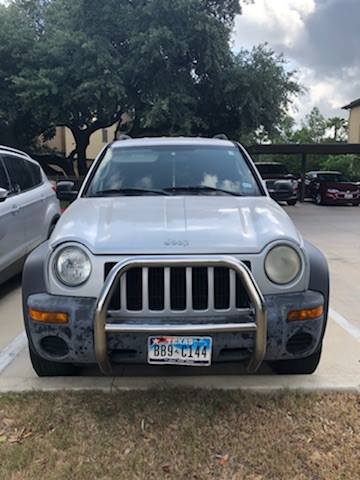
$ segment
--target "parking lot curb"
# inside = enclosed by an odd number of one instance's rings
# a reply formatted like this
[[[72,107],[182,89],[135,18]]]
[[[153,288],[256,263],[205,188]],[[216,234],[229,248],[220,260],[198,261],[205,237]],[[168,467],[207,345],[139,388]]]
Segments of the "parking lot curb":
[[[360,387],[359,378],[333,377],[326,378],[322,377],[288,376],[281,376],[266,375],[268,376],[230,377],[223,376],[215,377],[107,377],[97,377],[37,378],[26,379],[18,378],[6,378],[0,379],[0,394],[34,392],[53,392],[57,391],[68,392],[95,391],[114,394],[126,391],[146,391],[150,390],[185,389],[240,391],[262,394],[268,394],[292,392],[307,393],[353,393],[360,394]]]

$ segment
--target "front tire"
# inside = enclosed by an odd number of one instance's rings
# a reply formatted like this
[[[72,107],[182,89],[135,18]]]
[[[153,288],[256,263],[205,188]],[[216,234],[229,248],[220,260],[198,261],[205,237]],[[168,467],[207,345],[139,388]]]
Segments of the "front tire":
[[[273,369],[275,373],[285,375],[309,375],[315,372],[317,368],[320,361],[321,355],[321,346],[320,349],[310,356],[305,358],[300,359],[284,360],[275,361],[270,363],[271,368]]]
[[[324,203],[323,198],[320,192],[317,192],[316,196],[315,197],[315,203],[318,205],[323,205]]]
[[[288,200],[287,203],[289,206],[295,206],[297,204],[297,200],[295,199],[291,200]]]
[[[76,374],[77,369],[73,364],[69,364],[49,361],[41,357],[30,348],[29,347],[30,358],[33,368],[39,377],[47,377],[68,376],[72,376]]]

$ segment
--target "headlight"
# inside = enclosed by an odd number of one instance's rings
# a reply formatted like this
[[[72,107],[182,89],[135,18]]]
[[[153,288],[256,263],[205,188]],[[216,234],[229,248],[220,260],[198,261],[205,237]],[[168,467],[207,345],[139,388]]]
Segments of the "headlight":
[[[60,251],[55,258],[55,262],[54,266],[55,272],[59,280],[66,286],[75,287],[80,285],[86,282],[90,276],[91,272],[91,263],[89,258],[83,249],[73,246],[69,246]]]
[[[302,265],[300,256],[294,248],[284,245],[279,245],[271,249],[267,255],[265,261],[265,273],[272,282],[280,285],[284,285],[292,282],[300,273]]]

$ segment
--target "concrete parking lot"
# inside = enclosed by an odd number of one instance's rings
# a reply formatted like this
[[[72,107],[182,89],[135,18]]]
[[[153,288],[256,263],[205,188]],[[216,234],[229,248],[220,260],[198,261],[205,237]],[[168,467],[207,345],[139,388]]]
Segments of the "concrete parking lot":
[[[230,389],[243,388],[259,391],[282,389],[360,391],[360,319],[358,314],[360,307],[360,208],[352,207],[320,207],[310,203],[294,207],[285,207],[304,236],[324,251],[329,261],[331,272],[331,306],[329,324],[325,340],[323,356],[317,372],[311,376],[299,376],[287,377],[274,375],[265,368],[259,374],[252,376],[238,374],[238,368],[235,364],[229,369],[219,367],[198,371],[181,369],[169,370],[140,367],[123,368],[118,370],[116,377],[110,378],[101,377],[96,370],[84,370],[80,377],[63,379],[38,379],[32,369],[29,361],[22,321],[20,279],[15,279],[0,287],[0,391],[19,391],[36,389],[51,390],[59,388],[64,389],[97,389],[108,390],[173,386],[195,386]]]

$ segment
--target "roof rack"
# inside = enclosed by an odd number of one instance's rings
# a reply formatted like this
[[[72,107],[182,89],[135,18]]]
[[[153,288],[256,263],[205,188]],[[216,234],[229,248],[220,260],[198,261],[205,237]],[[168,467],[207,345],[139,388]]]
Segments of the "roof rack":
[[[128,140],[132,139],[132,137],[126,134],[119,134],[116,136],[116,140],[119,141]]]
[[[0,145],[0,150],[6,151],[11,153],[15,153],[23,156],[27,158],[31,158],[27,153],[17,149],[11,147]]]
[[[229,140],[226,134],[222,133],[218,134],[217,134],[213,136],[213,139],[225,140]]]

